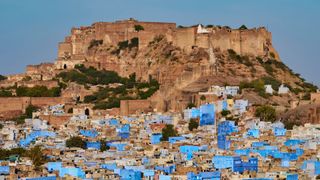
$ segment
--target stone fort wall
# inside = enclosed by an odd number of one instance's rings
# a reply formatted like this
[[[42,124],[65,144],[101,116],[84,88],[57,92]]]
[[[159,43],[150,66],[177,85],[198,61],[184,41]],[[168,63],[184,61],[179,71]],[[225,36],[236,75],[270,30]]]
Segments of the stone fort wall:
[[[30,105],[33,105],[39,107],[49,106],[50,105],[63,104],[67,102],[70,102],[70,99],[68,98],[54,97],[1,97],[0,100],[0,116],[7,112],[19,112],[24,113],[26,108]]]
[[[194,46],[206,48],[212,47],[225,51],[229,49],[235,50],[238,54],[245,55],[265,56],[268,52],[272,52],[278,58],[280,58],[272,46],[271,42],[272,40],[272,36],[270,32],[268,32],[266,28],[258,28],[243,30],[215,27],[207,29],[209,33],[197,33],[197,27],[177,28],[175,23],[145,22],[141,22],[134,20],[124,20],[126,21],[106,22],[99,22],[87,27],[73,28],[71,31],[71,35],[65,38],[65,41],[59,44],[58,59],[63,57],[65,54],[76,55],[86,55],[88,47],[93,39],[98,40],[103,40],[103,43],[108,44],[117,45],[119,41],[129,40],[135,37],[139,37],[139,48],[143,48],[147,46],[149,42],[153,40],[155,36],[161,34],[166,36],[168,40],[172,42],[177,46],[188,51]],[[135,25],[139,25],[143,26],[144,30],[137,32],[134,28]]]
[[[138,113],[145,112],[143,113],[152,112],[153,111],[150,100],[121,100],[120,103],[120,115],[125,116],[132,114],[136,114]]]

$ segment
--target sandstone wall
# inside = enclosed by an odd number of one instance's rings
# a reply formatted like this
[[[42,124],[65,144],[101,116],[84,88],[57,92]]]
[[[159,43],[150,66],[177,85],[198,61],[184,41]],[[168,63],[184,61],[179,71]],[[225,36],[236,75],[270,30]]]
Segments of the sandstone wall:
[[[21,82],[17,82],[17,85],[18,87],[22,86],[31,88],[37,86],[44,86],[50,89],[51,88],[57,87],[59,86],[57,81],[19,81]]]
[[[320,103],[320,93],[318,92],[314,93],[311,93],[311,99],[310,97],[311,101],[311,102],[316,103]]]
[[[186,49],[190,50],[195,44],[196,33],[196,29],[194,28],[177,28],[176,31],[174,40],[174,44],[177,46],[183,48],[181,49]]]
[[[72,116],[73,115],[63,115],[59,116],[47,115],[40,115],[39,117],[40,119],[48,121],[49,124],[56,128],[57,128],[62,125],[68,121],[69,121]]]
[[[124,116],[126,116],[132,114],[140,113],[142,112],[146,113],[148,112],[152,112],[153,109],[152,109],[150,100],[121,100],[120,105],[120,114]]]
[[[67,55],[71,55],[72,53],[72,44],[69,42],[60,42],[58,46],[58,58],[61,58],[66,56]]]
[[[0,114],[5,112],[12,111],[20,111],[24,113],[26,108],[27,107],[31,104],[35,106],[41,107],[46,106],[59,104],[63,104],[71,101],[70,100],[69,98],[51,97],[1,97],[0,100]]]

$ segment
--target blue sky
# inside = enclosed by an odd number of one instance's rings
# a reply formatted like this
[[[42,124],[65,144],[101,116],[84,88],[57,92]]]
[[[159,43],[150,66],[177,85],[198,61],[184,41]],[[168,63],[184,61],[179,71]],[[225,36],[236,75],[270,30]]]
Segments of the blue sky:
[[[211,0],[120,0],[113,1],[104,0],[0,0],[0,74],[10,74],[23,72],[27,64],[37,64],[41,62],[53,62],[57,54],[57,43],[63,40],[65,36],[69,34],[72,27],[89,25],[98,21],[113,21],[132,17],[142,21],[158,21],[175,22],[179,25],[192,25],[200,23],[204,24],[227,25],[236,28],[243,24],[249,27],[266,26],[273,35],[273,44],[279,53],[282,61],[295,71],[311,82],[320,85],[319,71],[320,65],[319,57],[320,51],[320,36],[318,31],[320,27],[320,0],[314,0],[225,0],[221,1]]]

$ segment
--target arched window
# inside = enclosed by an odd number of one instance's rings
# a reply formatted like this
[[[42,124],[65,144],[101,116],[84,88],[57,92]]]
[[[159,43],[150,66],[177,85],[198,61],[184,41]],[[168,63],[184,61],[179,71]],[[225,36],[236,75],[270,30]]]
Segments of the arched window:
[[[65,69],[67,69],[67,65],[65,63],[63,67]]]

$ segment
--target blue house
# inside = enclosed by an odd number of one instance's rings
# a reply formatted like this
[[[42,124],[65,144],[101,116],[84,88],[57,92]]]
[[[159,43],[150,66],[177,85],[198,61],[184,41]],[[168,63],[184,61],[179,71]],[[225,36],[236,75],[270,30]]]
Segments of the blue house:
[[[221,176],[221,173],[219,171],[216,171],[212,172],[200,172],[199,174],[195,174],[192,172],[188,172],[187,175],[187,179],[190,180],[210,180],[208,179],[213,180],[220,180]]]
[[[298,174],[287,174],[287,176],[286,180],[298,180],[299,178],[298,179]]]
[[[110,170],[112,171],[116,169],[117,168],[117,164],[115,163],[110,163],[106,164],[102,164],[101,163],[100,168]]]
[[[150,140],[151,144],[159,144],[161,142],[162,134],[160,133],[156,133],[151,135]]]
[[[173,144],[179,141],[185,140],[185,137],[179,136],[177,137],[169,137],[169,139],[168,140],[170,144]]]
[[[218,141],[218,148],[221,149],[226,150],[230,149],[231,141],[227,140],[227,139],[226,135],[218,135],[217,139]]]
[[[199,125],[201,126],[210,125],[214,125],[215,121],[215,109],[214,104],[208,104],[200,106],[200,121]]]
[[[248,162],[242,161],[242,159],[238,156],[233,156],[235,157],[229,156],[214,156],[212,160],[214,167],[218,169],[222,169],[231,168],[232,170],[232,172],[237,172],[242,173],[245,171],[253,171],[257,172],[258,170],[258,158],[250,158],[249,157]]]
[[[119,123],[120,122],[116,119],[109,119],[109,125],[112,126],[117,126]]]
[[[171,180],[171,177],[167,175],[159,175],[159,180]]]
[[[10,173],[10,167],[8,166],[0,166],[0,175],[9,175]]]
[[[257,148],[262,147],[270,144],[266,143],[267,142],[254,142],[250,145],[254,148]]]
[[[62,167],[62,162],[48,162],[47,167],[48,171],[51,172],[56,171],[60,171],[60,170]]]
[[[167,166],[155,166],[155,170],[157,170],[165,172],[167,174],[172,174],[174,171],[175,173],[176,167],[175,165],[169,165]]]
[[[129,138],[130,134],[130,126],[129,124],[125,124],[115,130],[117,131],[119,137],[123,138],[121,139],[125,139]]]
[[[80,132],[80,134],[86,137],[93,138],[97,137],[98,136],[98,132],[94,129],[90,130],[85,130],[81,129]]]
[[[249,129],[247,132],[246,136],[250,137],[259,138],[260,134],[260,133],[259,129]]]
[[[242,161],[242,162],[243,171],[241,172],[242,171],[238,171],[241,173],[245,171],[253,171],[258,172],[258,158],[250,158],[249,157],[248,162],[246,162]]]
[[[125,143],[121,143],[107,142],[106,145],[110,147],[115,147],[117,151],[124,151],[126,146],[128,145]]]
[[[121,169],[120,172],[120,174],[119,174],[121,178],[121,179],[126,180],[141,180],[142,178],[142,173],[139,171],[131,170],[131,169],[129,170],[125,169]]]
[[[285,147],[286,146],[295,146],[305,143],[305,141],[298,139],[290,139],[284,142]]]
[[[220,169],[233,168],[234,160],[235,159],[231,156],[214,156],[212,160],[213,164],[216,169]]]
[[[285,136],[286,134],[286,129],[284,128],[275,127],[274,129],[273,127],[273,132],[275,136]]]
[[[72,167],[68,167],[70,168],[61,168],[60,172],[59,170],[59,175],[60,177],[64,177],[65,175],[69,175],[75,177],[84,179],[85,177],[85,172],[80,168]]]
[[[25,147],[29,146],[31,142],[35,141],[37,138],[42,137],[54,137],[57,135],[53,132],[47,131],[34,131],[28,135],[25,139],[21,139],[19,142],[19,144],[21,147]]]
[[[155,171],[152,169],[146,169],[142,171],[144,177],[145,177],[149,178],[150,176],[150,178],[155,176]]]
[[[233,133],[234,132],[238,132],[238,130],[237,126],[236,126],[234,121],[222,121],[224,122],[220,122],[218,125],[218,135],[229,135]]]
[[[234,150],[235,154],[239,156],[249,156],[250,150],[251,149],[246,148],[248,149],[238,149]]]
[[[89,149],[98,149],[99,150],[101,146],[101,143],[99,142],[86,142],[86,147]]]
[[[186,154],[187,155],[186,159],[189,160],[191,160],[193,156],[194,151],[195,152],[198,152],[199,150],[199,146],[185,145],[184,146],[180,146],[180,151],[182,154]]]

